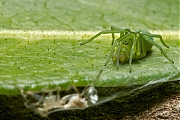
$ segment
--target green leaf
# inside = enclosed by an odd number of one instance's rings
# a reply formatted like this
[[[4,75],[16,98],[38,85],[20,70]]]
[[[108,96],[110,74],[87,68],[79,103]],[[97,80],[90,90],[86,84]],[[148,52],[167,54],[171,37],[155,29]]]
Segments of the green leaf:
[[[65,89],[72,84],[74,84],[77,86],[85,86],[93,81],[101,69],[103,69],[103,72],[96,84],[97,87],[120,87],[136,85],[139,86],[148,84],[154,84],[154,83],[167,81],[172,78],[174,80],[180,76],[178,76],[179,72],[179,60],[178,56],[179,54],[178,47],[179,47],[177,39],[167,39],[165,42],[171,47],[168,49],[164,47],[164,49],[168,56],[174,60],[174,64],[170,63],[161,53],[160,50],[155,47],[153,47],[151,52],[144,58],[139,60],[133,61],[132,66],[133,71],[129,74],[129,63],[121,64],[120,65],[119,71],[112,62],[112,61],[106,66],[103,65],[106,60],[111,48],[111,42],[108,38],[111,36],[102,36],[103,39],[95,40],[85,45],[81,46],[80,45],[81,40],[75,39],[67,34],[68,37],[65,40],[59,37],[63,37],[62,34],[56,31],[52,32],[44,31],[45,32],[36,31],[33,33],[30,31],[22,32],[24,31],[5,31],[0,35],[5,37],[0,39],[0,57],[1,61],[0,74],[1,74],[0,78],[1,82],[0,89],[1,94],[19,94],[17,87],[20,87],[24,89],[39,90],[46,86],[54,87],[59,86]],[[74,36],[78,35],[79,36],[87,36],[87,34],[79,33],[74,33]],[[159,40],[157,40],[157,44],[161,44]],[[14,38],[13,34],[17,35]]]

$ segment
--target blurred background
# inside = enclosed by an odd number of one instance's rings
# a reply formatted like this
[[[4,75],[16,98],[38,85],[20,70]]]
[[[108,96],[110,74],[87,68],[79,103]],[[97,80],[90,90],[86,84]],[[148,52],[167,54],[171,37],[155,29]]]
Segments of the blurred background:
[[[111,25],[123,28],[139,29],[152,30],[179,30],[179,0],[166,0],[164,1],[156,0],[98,0],[94,1],[90,0],[53,0],[49,1],[45,0],[0,0],[0,29],[7,29],[40,30],[53,30],[51,29],[60,30],[99,30],[110,29]]]

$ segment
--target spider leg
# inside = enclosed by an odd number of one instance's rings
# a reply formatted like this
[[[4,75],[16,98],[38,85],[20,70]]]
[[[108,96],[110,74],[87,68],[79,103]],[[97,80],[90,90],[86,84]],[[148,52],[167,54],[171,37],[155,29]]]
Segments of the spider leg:
[[[116,52],[117,56],[116,61],[117,71],[119,68],[119,62],[120,50],[121,46],[120,48],[120,43],[119,41],[118,49],[117,50],[117,54]]]
[[[85,87],[82,92],[81,95],[82,96],[88,93],[89,92],[89,88],[93,88],[92,87],[94,88],[94,86],[97,82],[97,81],[102,73],[103,69],[101,69],[96,77],[92,82],[93,83],[88,84],[90,85],[85,86]]]
[[[36,106],[40,105],[44,100],[45,98],[45,94],[43,92],[41,97],[40,95],[40,99],[37,99],[39,100],[35,103],[33,103],[37,105]],[[33,96],[33,97],[38,94],[34,93]]]
[[[45,100],[44,102],[45,104],[44,111],[48,112],[50,109],[57,108],[57,106],[61,106],[60,99],[60,87],[57,87],[53,90],[48,90],[48,96]],[[57,91],[57,96],[53,95],[53,91]]]
[[[140,43],[138,44],[141,44],[141,50],[142,48],[141,53],[141,58],[145,56],[147,52],[147,51],[144,39],[140,39]],[[142,37],[142,36],[141,35],[141,37]]]
[[[116,40],[112,47],[109,55],[108,58],[105,63],[104,66],[106,66],[110,60],[112,55],[113,55],[115,47],[116,47],[117,43],[117,42]]]
[[[136,40],[137,38],[136,45],[136,51],[135,49],[136,53],[135,51],[135,57],[136,59],[141,58],[141,43],[142,39],[141,41],[141,35],[137,34],[136,37],[137,35]]]
[[[107,34],[112,33],[110,34],[117,33],[121,33],[123,31],[121,30],[112,30],[114,31],[110,30],[104,30],[106,31],[102,31],[98,33],[86,41],[81,43],[80,45],[84,45],[84,44],[88,43],[102,34]]]
[[[106,66],[108,63],[111,57],[112,57],[116,46],[117,46],[119,47],[120,46],[120,43],[123,40],[127,38],[130,37],[131,34],[133,33],[129,32],[121,37],[120,37],[115,40],[114,44],[112,45],[111,51],[110,51],[110,54],[109,54],[108,58],[105,63],[104,66]],[[119,58],[118,58],[118,62],[119,62]],[[120,56],[118,55],[118,56]],[[119,48],[120,49],[120,48]],[[117,56],[116,56],[117,57]]]
[[[115,37],[113,32],[112,34],[112,41],[111,46],[112,44],[113,46],[114,42]],[[115,30],[115,29],[112,25],[111,28],[112,31]]]
[[[131,65],[133,57],[133,53],[135,49],[136,51],[136,45],[138,38],[139,37],[135,36],[132,46],[130,54],[129,63],[129,70],[130,74],[132,70],[132,65]]]
[[[155,42],[153,41],[148,37],[141,36],[144,37],[145,41],[146,40],[158,48],[159,48],[159,49],[164,56],[171,62],[174,63],[174,61],[168,57],[168,56],[162,48],[162,47]],[[163,42],[161,42],[165,44],[162,44],[167,46],[165,47],[169,47]],[[151,34],[153,38],[154,36],[155,38],[155,36]],[[149,36],[149,35],[148,34],[148,36]],[[160,40],[161,40],[161,39],[160,38]],[[162,39],[162,41],[163,41],[163,40]]]
[[[138,59],[144,57],[145,56],[147,51],[146,52],[146,48],[145,43],[143,38],[142,40],[142,35],[139,33],[137,33],[136,38],[137,36],[137,40],[135,44],[137,44],[135,46],[134,53],[135,57],[134,55],[134,59]]]
[[[91,85],[89,86],[94,86],[98,80],[100,76],[102,73],[103,69],[102,68],[99,72],[99,73],[93,81]]]
[[[74,85],[72,85],[72,89],[73,88],[75,92],[79,94],[80,93],[76,86]]]
[[[60,92],[61,88],[59,87],[55,88],[57,89],[57,99],[56,97],[57,101],[60,101]]]
[[[143,34],[149,37],[152,37],[159,38],[162,43],[165,47],[169,48],[168,44],[167,46],[166,44],[162,38],[162,36],[158,34]]]
[[[56,91],[57,91],[56,96],[57,94],[57,98],[58,100],[60,97],[60,92],[61,88],[59,87],[57,87],[52,90],[47,89],[44,91],[49,93],[48,94],[49,98],[51,96],[53,96],[53,92]],[[58,98],[58,97],[59,97],[59,98]]]
[[[40,103],[44,100],[44,97],[41,96],[36,93],[34,93],[30,91],[28,91],[25,95],[24,92],[21,88],[20,90],[21,94],[26,101],[24,104],[27,108],[31,109],[35,114],[40,114],[39,110],[37,110],[37,106],[41,104]],[[29,95],[38,100],[38,102],[34,103],[30,103],[30,102],[27,98],[26,99],[27,95]]]
[[[54,88],[56,89],[50,90],[46,88],[45,92],[48,92],[48,95],[49,99],[48,104],[51,104],[55,101],[59,101],[60,99],[60,92],[61,88],[59,87]],[[57,94],[55,94],[58,96],[54,97],[55,95],[53,95],[53,91],[57,91]],[[54,98],[55,99],[52,98],[53,96]]]
[[[23,97],[25,100],[24,104],[26,108],[27,108],[35,110],[36,103],[30,103],[30,101],[25,97],[28,96],[23,93],[21,93]]]
[[[111,31],[118,30],[124,31],[122,30],[124,29],[120,28],[114,26],[111,26]],[[112,41],[111,45],[115,44],[114,43],[115,37],[113,32],[112,35]],[[121,36],[121,33],[120,34]]]
[[[19,88],[20,90],[20,92],[22,96],[25,100],[27,102],[28,102],[30,101],[26,98],[27,96],[28,95],[24,94],[24,90]]]
[[[29,91],[25,94],[24,95],[24,90],[20,89],[21,94],[25,100],[27,102],[24,103],[27,108],[32,108],[32,106],[36,106],[40,104],[42,102],[44,98],[36,93],[32,93],[34,92]],[[36,99],[37,100],[39,101],[35,103],[30,103],[28,99],[27,98],[26,99],[27,95],[29,95]],[[29,106],[29,104],[30,104],[30,105]]]
[[[72,89],[77,93],[79,94],[80,93],[76,86],[73,84],[69,86],[66,90],[66,92],[67,92]]]
[[[50,90],[49,89],[47,86],[41,90],[42,94],[41,98],[37,100],[39,101],[35,103],[38,105],[42,104],[40,103],[45,103],[45,106],[49,106],[51,102],[52,99],[49,98],[52,96],[52,91]],[[45,109],[44,107],[44,111],[47,111]],[[48,95],[44,95],[47,94],[48,93]],[[50,99],[50,100],[49,101],[49,99]]]
[[[116,53],[117,55],[116,60],[116,64],[118,70],[119,68],[119,59],[120,49],[120,45],[118,45],[118,48]],[[117,30],[121,30],[123,29],[113,26],[111,26],[111,29],[112,31]],[[115,37],[113,32],[112,34],[112,41],[111,46],[112,44],[113,46],[114,42]],[[120,34],[121,36],[121,33]]]

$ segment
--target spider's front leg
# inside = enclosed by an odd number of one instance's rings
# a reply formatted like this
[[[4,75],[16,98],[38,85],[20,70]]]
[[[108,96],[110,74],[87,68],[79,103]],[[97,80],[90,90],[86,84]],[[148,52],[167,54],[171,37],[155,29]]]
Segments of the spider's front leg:
[[[113,26],[111,26],[111,31],[115,31],[119,31],[120,35],[120,37],[124,35],[124,33],[130,31],[130,29],[128,28],[124,29]],[[115,37],[114,32],[112,32],[112,41],[111,45],[115,44],[114,43]]]
[[[111,26],[111,31],[119,30],[123,30],[123,29],[113,26]],[[113,45],[114,44],[115,36],[113,32],[112,35],[112,41],[111,45]],[[121,34],[120,33],[120,35],[121,35]]]
[[[129,57],[130,53],[129,52],[121,51],[124,49],[128,50],[127,49],[125,46],[122,46],[123,43],[121,43],[125,40],[129,40],[127,39],[133,38],[131,37],[135,34],[131,32],[127,32],[126,34],[123,34],[123,36],[121,36],[115,40],[113,45],[112,46],[110,53],[107,60],[106,59],[105,66],[106,66],[111,58],[113,59],[111,60],[115,63],[113,64],[116,64],[118,70],[119,64],[119,62],[125,63],[123,62],[127,61],[125,60],[130,58]],[[131,46],[129,45],[128,45],[129,47]],[[120,55],[121,53],[121,57]],[[115,49],[116,48],[118,49]]]
[[[106,66],[112,57],[115,50],[115,48],[117,45],[118,44],[116,40],[115,43],[112,45],[110,53],[104,65],[105,66]]]
[[[86,41],[79,44],[82,45],[83,45],[90,42],[102,34],[107,34],[111,33],[112,34],[117,33],[121,33],[122,30],[112,30],[114,31],[110,30],[104,30],[106,31],[102,31],[98,33]]]

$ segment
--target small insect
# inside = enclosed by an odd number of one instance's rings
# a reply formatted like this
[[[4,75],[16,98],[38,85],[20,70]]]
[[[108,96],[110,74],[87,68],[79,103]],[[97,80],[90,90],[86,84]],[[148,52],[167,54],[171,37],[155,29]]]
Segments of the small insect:
[[[174,63],[173,60],[170,59],[165,52],[161,47],[161,46],[154,42],[154,38],[159,38],[162,43],[165,47],[169,48],[168,45],[166,45],[162,38],[162,36],[157,34],[152,34],[147,31],[143,30],[132,31],[128,28],[126,29],[118,28],[113,26],[112,25],[111,30],[107,30],[99,32],[88,40],[80,44],[81,45],[83,45],[93,40],[102,34],[112,34],[112,47],[109,56],[104,65],[106,66],[111,58],[112,58],[113,63],[116,64],[117,68],[119,67],[119,62],[124,63],[125,61],[129,61],[129,68],[130,74],[132,70],[131,63],[133,59],[139,59],[145,57],[147,52],[150,51],[153,45],[158,48],[161,52],[170,62]],[[120,33],[120,37],[116,39],[115,38],[115,33]]]
[[[77,109],[84,109],[93,105],[97,103],[98,99],[97,91],[94,86],[95,82],[97,81],[100,76],[100,75],[102,72],[102,70],[101,70],[95,80],[91,84],[86,86],[83,90],[82,93],[79,93],[79,92],[75,86],[72,86],[76,92],[76,93],[64,95],[61,99],[60,96],[60,87],[58,87],[54,90],[50,90],[46,88],[41,91],[43,92],[36,93],[29,91],[25,93],[24,94],[24,90],[20,89],[20,91],[22,95],[25,100],[25,106],[28,108],[33,110],[35,114],[38,114],[42,116],[42,117],[46,117],[51,113],[59,111]],[[36,99],[36,102],[31,103],[30,99],[27,99],[30,97]],[[52,92],[57,91],[57,93],[55,96]]]

